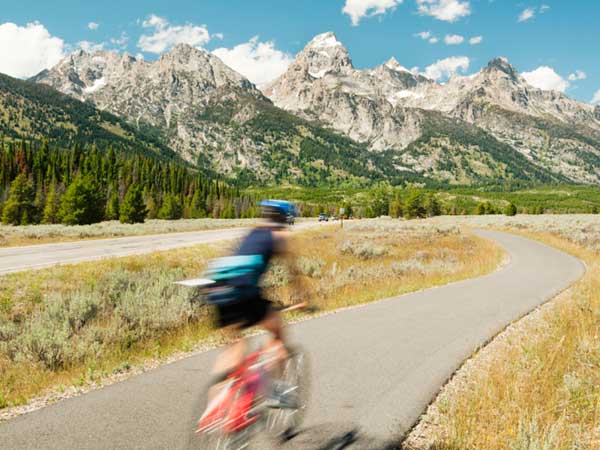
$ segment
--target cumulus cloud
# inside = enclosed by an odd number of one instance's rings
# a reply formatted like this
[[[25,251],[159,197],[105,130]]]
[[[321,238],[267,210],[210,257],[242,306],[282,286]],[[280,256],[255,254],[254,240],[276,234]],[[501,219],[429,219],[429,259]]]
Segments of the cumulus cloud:
[[[481,36],[477,36],[469,39],[469,44],[472,45],[476,45],[480,44],[483,40],[483,37]]]
[[[39,22],[32,22],[22,27],[13,23],[7,22],[0,25],[0,42],[6,43],[0,46],[0,72],[19,78],[24,78],[32,76],[44,69],[52,67],[64,57],[66,52],[66,46],[63,40],[50,34],[46,28]]]
[[[97,30],[99,28],[99,24],[95,22],[89,22],[87,26],[89,30]]]
[[[433,36],[431,32],[429,31],[421,31],[423,32],[416,33],[415,36],[434,44],[440,41],[437,37]]]
[[[454,22],[461,18],[471,14],[470,2],[461,0],[417,0],[419,14],[433,17],[443,21]]]
[[[465,72],[469,69],[470,61],[468,57],[463,56],[459,57],[451,57],[441,60],[440,60],[426,68],[424,74],[428,77],[436,81],[445,79],[459,72]]]
[[[564,93],[571,83],[564,79],[550,67],[546,66],[541,66],[530,72],[526,72],[522,73],[523,78],[532,86],[544,90],[552,90]]]
[[[230,67],[243,75],[256,85],[263,86],[270,81],[283,74],[293,60],[291,55],[277,49],[273,41],[263,42],[259,42],[257,35],[247,42],[238,45],[230,49],[226,48],[218,48],[212,52]]]
[[[460,35],[446,35],[444,39],[444,42],[448,45],[458,45],[463,43],[464,41],[464,37]]]
[[[570,81],[576,81],[583,80],[587,78],[587,74],[584,72],[580,70],[577,70],[573,73],[569,74],[568,79]]]
[[[598,90],[594,95],[593,99],[592,99],[591,103],[596,105],[600,105],[600,90]]]
[[[150,34],[145,34],[141,35],[138,41],[138,47],[145,52],[160,54],[178,44],[183,43],[196,47],[201,47],[210,41],[211,37],[206,26],[200,25],[194,25],[189,23],[184,25],[172,25],[164,18],[153,14],[146,20],[142,22],[142,27],[152,30]]]
[[[343,13],[349,15],[354,26],[357,26],[363,17],[369,17],[384,14],[389,10],[394,10],[399,5],[403,3],[403,0],[346,0],[345,4],[342,10]]]
[[[518,22],[524,22],[533,19],[535,16],[535,9],[533,8],[526,8],[526,9],[522,11],[518,18]]]

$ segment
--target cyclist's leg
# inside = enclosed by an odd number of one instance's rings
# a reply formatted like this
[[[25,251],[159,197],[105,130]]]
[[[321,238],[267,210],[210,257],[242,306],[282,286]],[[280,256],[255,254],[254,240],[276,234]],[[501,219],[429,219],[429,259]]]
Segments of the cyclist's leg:
[[[272,339],[265,345],[265,350],[274,352],[272,353],[278,356],[272,368],[276,377],[278,376],[288,356],[286,345],[284,321],[283,321],[280,313],[274,309],[270,309],[266,317],[257,325],[267,331],[272,335]]]

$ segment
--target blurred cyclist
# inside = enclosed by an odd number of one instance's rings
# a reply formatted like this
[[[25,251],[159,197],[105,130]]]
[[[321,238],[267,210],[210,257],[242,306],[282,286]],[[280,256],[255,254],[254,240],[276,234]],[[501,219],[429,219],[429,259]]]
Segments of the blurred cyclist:
[[[282,318],[271,302],[264,298],[260,284],[272,258],[276,256],[283,257],[289,256],[287,237],[287,226],[290,220],[295,214],[295,208],[292,203],[278,200],[265,200],[260,203],[261,213],[266,222],[251,231],[243,240],[233,257],[226,257],[229,273],[232,273],[232,265],[237,265],[237,270],[233,276],[227,279],[226,284],[232,293],[227,301],[213,302],[217,306],[218,322],[219,327],[228,327],[238,333],[242,330],[254,326],[258,326],[269,332],[273,337],[270,346],[277,353],[279,361],[284,361],[287,356]],[[213,371],[215,385],[240,364],[246,352],[245,340],[239,339],[218,357]]]

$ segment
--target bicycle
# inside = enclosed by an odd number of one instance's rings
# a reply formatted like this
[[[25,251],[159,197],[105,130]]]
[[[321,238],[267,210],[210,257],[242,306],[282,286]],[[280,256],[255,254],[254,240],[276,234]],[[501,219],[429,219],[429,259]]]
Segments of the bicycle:
[[[296,346],[287,348],[287,358],[283,363],[279,363],[280,356],[273,350],[262,344],[258,349],[249,352],[235,369],[215,383],[211,383],[210,388],[217,387],[217,392],[212,396],[198,422],[195,442],[192,442],[192,447],[204,450],[240,450],[248,448],[252,439],[264,431],[278,438],[285,440],[290,439],[298,429],[304,418],[308,399],[310,378],[308,358],[303,350]],[[211,279],[186,280],[178,284],[203,290],[212,285]],[[305,308],[306,304],[302,303],[280,310],[283,313]],[[280,377],[274,378],[272,366],[278,366]],[[251,343],[245,337],[248,349]]]
[[[221,450],[239,450],[248,448],[252,439],[257,435],[265,431],[278,438],[285,440],[291,438],[300,425],[304,417],[308,392],[308,366],[304,352],[296,348],[290,352],[284,365],[283,376],[278,380],[274,380],[266,369],[273,357],[261,350],[253,352],[246,356],[236,371],[229,375],[216,395],[209,403],[198,423],[197,435],[202,449]],[[285,391],[280,393],[279,405],[274,405],[269,402],[275,381],[287,387]]]

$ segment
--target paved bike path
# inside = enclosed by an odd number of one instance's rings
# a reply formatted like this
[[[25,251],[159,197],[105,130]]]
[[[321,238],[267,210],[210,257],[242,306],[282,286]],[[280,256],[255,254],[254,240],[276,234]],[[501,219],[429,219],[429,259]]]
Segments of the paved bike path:
[[[400,435],[412,426],[449,377],[472,352],[511,322],[549,299],[581,276],[585,269],[579,260],[543,244],[517,236],[500,232],[482,231],[480,235],[494,240],[506,249],[512,259],[503,268],[489,275],[345,310],[293,325],[289,333],[309,351],[313,366],[312,393],[307,423],[302,433],[281,447],[285,449],[384,449],[397,442]],[[190,427],[199,412],[199,404],[215,354],[212,350],[146,373],[119,384],[59,403],[0,425],[0,440],[3,448],[15,450],[136,449],[182,449],[187,447]],[[262,450],[271,445],[261,441],[255,448]]]

